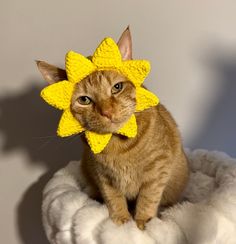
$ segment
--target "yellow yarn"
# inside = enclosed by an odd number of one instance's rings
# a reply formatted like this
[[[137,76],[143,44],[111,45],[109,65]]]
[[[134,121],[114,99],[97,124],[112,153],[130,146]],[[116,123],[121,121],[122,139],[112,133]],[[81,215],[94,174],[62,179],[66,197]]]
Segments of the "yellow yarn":
[[[51,85],[48,86],[41,91],[41,95],[46,102],[52,106],[53,106],[59,109],[64,110],[68,108],[69,108],[71,101],[71,97],[73,92],[74,86],[74,84],[68,81],[60,81],[62,82],[55,83]]]
[[[141,87],[136,87],[136,112],[142,111],[150,107],[157,105],[159,102],[159,100],[154,94],[147,90]]]
[[[112,134],[111,133],[105,134],[100,134],[90,131],[86,131],[85,134],[87,140],[92,150],[95,154],[98,153],[100,153],[106,146],[109,142],[111,138]]]
[[[60,120],[57,132],[58,136],[65,137],[85,131],[85,135],[89,145],[94,153],[100,153],[110,141],[112,135],[111,133],[105,134],[100,134],[90,131],[84,129],[79,122],[72,114],[70,108],[72,96],[75,84],[79,82],[92,73],[99,70],[116,70],[128,78],[136,87],[136,112],[138,112],[158,104],[159,100],[154,94],[141,87],[141,85],[148,74],[150,70],[150,63],[145,60],[133,60],[123,61],[118,47],[112,38],[105,38],[98,47],[90,60],[82,55],[71,51],[68,52],[66,56],[66,69],[68,80],[60,81],[45,88],[41,91],[41,95],[44,100],[51,105],[59,109],[64,110],[63,114]],[[137,125],[134,113],[127,122],[116,133],[121,134],[130,138],[135,137],[137,133]]]
[[[137,125],[135,115],[133,114],[128,121],[122,128],[117,131],[117,133],[128,137],[131,138],[135,137],[137,133]]]

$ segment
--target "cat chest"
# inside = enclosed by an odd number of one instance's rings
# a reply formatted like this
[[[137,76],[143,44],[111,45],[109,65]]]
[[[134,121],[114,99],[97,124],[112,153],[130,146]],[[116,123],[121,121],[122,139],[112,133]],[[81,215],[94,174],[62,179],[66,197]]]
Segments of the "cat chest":
[[[109,178],[110,178],[111,181],[113,186],[120,190],[128,199],[132,199],[136,197],[139,191],[141,179],[140,181],[140,172],[135,168],[131,166],[123,165],[114,167],[110,171],[111,174]]]

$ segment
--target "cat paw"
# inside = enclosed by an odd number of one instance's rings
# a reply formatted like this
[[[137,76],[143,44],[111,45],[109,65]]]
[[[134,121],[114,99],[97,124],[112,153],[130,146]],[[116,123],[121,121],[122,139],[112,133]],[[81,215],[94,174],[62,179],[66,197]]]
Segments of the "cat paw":
[[[111,216],[112,221],[119,226],[126,223],[132,219],[131,215],[127,213],[128,214],[119,215],[115,215]]]
[[[135,219],[135,220],[137,226],[140,230],[144,230],[145,228],[145,224],[151,220],[151,218],[148,218],[144,219]]]
[[[145,228],[146,221],[144,220],[135,220],[137,226],[140,230],[144,230]]]

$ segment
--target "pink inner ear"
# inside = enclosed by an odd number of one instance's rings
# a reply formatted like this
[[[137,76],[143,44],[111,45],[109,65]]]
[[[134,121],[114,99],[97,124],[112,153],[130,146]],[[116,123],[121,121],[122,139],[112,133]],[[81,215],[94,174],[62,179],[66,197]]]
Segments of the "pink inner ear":
[[[121,53],[122,55],[122,59],[125,60],[130,60],[131,58],[130,50],[129,47],[128,48],[125,44],[124,47]]]
[[[121,53],[123,61],[124,60],[128,60],[132,59],[132,43],[131,34],[129,28],[129,26],[122,34],[117,44]]]
[[[66,71],[55,66],[47,63],[43,61],[36,61],[38,68],[45,80],[50,84],[52,84],[59,81],[66,80],[67,78],[67,76]]]

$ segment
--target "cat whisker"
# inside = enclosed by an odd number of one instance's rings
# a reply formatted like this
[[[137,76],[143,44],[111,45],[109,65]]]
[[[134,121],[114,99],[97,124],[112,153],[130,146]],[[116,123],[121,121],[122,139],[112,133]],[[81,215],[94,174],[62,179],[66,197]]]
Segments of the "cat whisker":
[[[82,133],[78,134],[76,134],[67,138],[66,138],[63,140],[61,145],[60,146],[64,145],[65,144],[70,144],[74,141],[76,140],[74,139],[78,139],[78,138]]]

